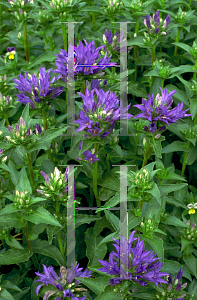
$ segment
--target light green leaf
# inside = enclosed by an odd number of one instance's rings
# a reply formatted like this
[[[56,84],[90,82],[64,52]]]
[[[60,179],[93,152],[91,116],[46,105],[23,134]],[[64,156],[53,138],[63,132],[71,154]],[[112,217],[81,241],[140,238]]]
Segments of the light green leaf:
[[[189,227],[179,219],[177,217],[173,216],[167,216],[166,220],[162,222],[164,224],[176,226],[187,227],[185,228]]]
[[[103,292],[105,288],[105,286],[109,284],[109,279],[100,277],[96,278],[92,279],[94,278],[77,277],[75,279],[79,281],[90,289],[97,295],[101,294],[101,292]]]
[[[108,210],[104,210],[105,215],[106,217],[113,227],[115,231],[120,228],[120,219],[114,214]]]
[[[26,167],[23,167],[20,172],[18,182],[17,180],[16,190],[25,192],[26,191],[30,193],[31,194],[32,194],[32,190],[29,180],[27,176],[26,169]]]
[[[62,227],[60,223],[44,208],[40,206],[38,207],[36,207],[35,211],[31,214],[33,215],[25,215],[23,216],[26,220],[31,222],[35,224],[39,224],[41,223],[48,224],[56,226],[58,226]]]
[[[162,257],[161,261],[163,262],[164,258],[164,254],[163,239],[158,237],[159,236],[154,236],[154,239],[153,240],[146,237],[144,237],[145,241],[149,242],[148,243],[154,250],[157,255],[157,257]]]
[[[5,253],[0,253],[0,265],[6,265],[17,264],[23,262],[30,260],[29,259],[33,254],[28,252],[30,251],[27,249],[21,250],[23,249],[10,249],[4,252]]]
[[[145,191],[148,193],[152,194],[152,197],[153,195],[161,206],[161,202],[160,191],[156,183],[154,183],[152,189]]]

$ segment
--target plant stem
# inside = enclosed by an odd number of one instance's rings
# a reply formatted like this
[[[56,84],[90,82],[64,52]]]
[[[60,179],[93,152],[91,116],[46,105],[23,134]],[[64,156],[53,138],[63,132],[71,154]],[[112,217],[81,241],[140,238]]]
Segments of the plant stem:
[[[61,23],[61,25],[63,36],[64,46],[64,50],[67,51],[67,35],[65,27],[65,24],[63,23]]]
[[[29,62],[29,52],[28,48],[27,33],[27,21],[24,21],[23,25],[24,35],[24,46],[26,58],[26,61]]]
[[[193,75],[193,80],[197,81],[196,80],[196,72],[194,72]],[[194,70],[197,70],[197,60],[195,61]]]
[[[197,113],[194,118],[194,126],[197,125]]]
[[[179,263],[181,263],[183,259],[183,257],[186,252],[186,250],[188,246],[186,246],[186,247],[183,251],[181,258]]]
[[[32,183],[33,188],[35,184],[35,183],[33,171],[32,162],[31,158],[31,154],[27,152],[28,163],[29,163],[30,176]]]
[[[154,44],[152,48],[152,64],[155,60],[155,56],[156,44]]]
[[[101,201],[98,198],[98,194],[97,179],[97,173],[98,161],[95,161],[93,164],[93,188],[96,201],[96,204],[99,209],[101,205]],[[99,144],[97,143],[95,143],[95,153],[99,154],[98,153]],[[99,210],[98,215],[99,217],[101,212]]]
[[[44,110],[43,108],[42,112],[44,125],[44,129],[47,130],[48,128],[47,120],[45,108]]]
[[[144,153],[144,157],[143,161],[142,168],[145,166],[146,166],[149,155],[149,153],[151,146],[150,142],[149,142],[146,152]]]
[[[53,46],[52,41],[50,36],[48,36],[49,46],[50,44],[50,50],[53,51]]]
[[[8,116],[6,114],[4,118],[5,118],[5,120],[6,126],[11,125],[9,123]]]
[[[45,31],[43,31],[43,35],[45,44],[45,47],[48,43]]]
[[[181,29],[179,26],[178,31],[175,41],[177,44],[179,42],[180,32],[181,34]],[[175,44],[174,56],[178,55],[177,54],[177,50],[178,46],[176,45]]]
[[[164,83],[165,79],[164,78],[160,79],[162,80],[161,83],[161,87],[163,90],[164,86]]]
[[[29,250],[30,253],[31,251],[31,247],[28,235],[28,220],[25,226],[25,233],[26,237]]]
[[[184,177],[184,174],[187,163],[187,154],[189,153],[185,152],[184,154],[182,168],[181,176]],[[189,148],[190,142],[191,141],[187,141],[186,149],[187,148]]]
[[[110,162],[109,164],[110,153],[108,153],[106,158],[106,162],[109,173],[110,171]]]
[[[57,233],[58,243],[59,243],[60,251],[62,255],[63,259],[64,257],[64,248],[62,243],[61,234],[61,230]],[[57,199],[56,202],[56,215],[59,216],[59,203]]]
[[[92,20],[94,26],[95,24],[95,15],[96,14],[92,13]]]

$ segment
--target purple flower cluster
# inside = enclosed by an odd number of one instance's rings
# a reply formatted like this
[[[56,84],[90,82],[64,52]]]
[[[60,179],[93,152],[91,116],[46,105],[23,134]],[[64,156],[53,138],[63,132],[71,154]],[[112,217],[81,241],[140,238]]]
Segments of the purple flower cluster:
[[[142,105],[135,105],[133,106],[138,108],[143,111],[142,112],[134,117],[134,119],[137,118],[145,118],[149,120],[149,121],[153,123],[154,122],[160,121],[165,123],[169,125],[169,124],[174,123],[178,120],[185,117],[191,116],[193,114],[186,114],[186,112],[190,109],[188,108],[187,110],[183,110],[183,101],[180,105],[180,103],[174,108],[170,110],[169,108],[170,108],[173,102],[172,97],[176,92],[176,90],[173,91],[168,94],[168,92],[166,88],[165,87],[164,92],[161,87],[159,87],[161,91],[161,97],[158,93],[155,99],[154,98],[154,94],[153,92],[152,96],[148,95],[148,101],[143,98],[142,99]],[[155,126],[151,125],[152,127],[152,132],[153,132],[157,129]]]
[[[73,121],[80,125],[76,132],[84,130],[90,135],[94,137],[99,136],[100,138],[104,138],[114,129],[116,120],[131,118],[133,116],[130,114],[127,115],[126,111],[130,108],[130,104],[124,108],[122,102],[117,99],[117,94],[109,91],[105,92],[101,89],[94,88],[90,93],[87,88],[85,96],[79,92],[77,93],[82,96],[83,102],[83,110],[80,110],[79,117],[75,116],[77,120]],[[120,101],[120,106],[118,105]]]
[[[94,155],[91,151],[87,150],[85,151],[81,154],[85,156],[84,160],[88,160],[91,164],[91,166],[93,162],[98,161],[100,160],[95,156],[98,154],[94,153]],[[83,142],[80,142],[80,146],[79,148],[78,146],[79,150],[81,150]],[[77,157],[76,158],[77,160],[81,161],[82,159],[83,158]]]
[[[138,238],[133,238],[135,231],[132,231],[127,244],[126,238],[121,234],[121,241],[119,241],[113,238],[113,239],[117,244],[113,244],[115,247],[117,252],[116,254],[113,250],[110,254],[109,258],[109,262],[102,260],[98,261],[105,267],[97,270],[104,272],[107,272],[107,274],[114,275],[115,277],[111,279],[109,285],[116,285],[120,283],[124,280],[128,280],[136,282],[142,286],[146,286],[148,282],[154,282],[156,286],[161,285],[161,283],[167,283],[162,277],[169,274],[168,273],[160,272],[160,268],[164,265],[158,261],[161,258],[155,257],[154,251],[150,251],[144,250],[144,240],[140,241],[140,237]],[[120,246],[124,250],[120,257]],[[138,240],[133,248],[132,246],[132,242]],[[120,263],[118,262],[120,258]],[[126,264],[128,260],[128,265]]]
[[[27,76],[27,72],[25,73],[25,77],[20,74],[19,76],[19,80],[17,79],[13,79],[13,81],[19,86],[14,86],[21,92],[17,95],[18,99],[17,101],[21,102],[24,104],[30,103],[30,107],[35,109],[36,108],[42,108],[45,104],[45,102],[49,99],[53,99],[59,96],[63,91],[63,87],[57,87],[53,88],[49,85],[54,82],[60,78],[55,78],[55,75],[50,81],[50,73],[51,69],[50,68],[47,72],[44,66],[43,68],[40,68],[40,72],[39,77],[38,79],[34,73],[32,76],[29,73],[29,79]]]
[[[148,29],[150,29],[149,33],[152,34],[152,33],[157,35],[159,32],[161,27],[162,32],[161,33],[161,34],[166,35],[166,32],[164,32],[165,28],[169,25],[170,19],[170,15],[168,14],[165,21],[163,22],[161,22],[161,20],[159,16],[159,12],[158,9],[154,15],[153,13],[153,17],[150,17],[148,14],[144,20],[144,25],[147,26]]]
[[[114,33],[114,38],[111,31],[107,32],[109,31],[106,29],[103,35],[103,39],[104,43],[108,42],[108,43],[111,47],[115,47],[113,49],[113,51],[118,51],[116,50],[120,49],[120,44],[123,38],[124,32],[121,32],[119,35],[119,31],[116,31],[115,35]],[[105,45],[105,50],[107,49]],[[125,46],[123,47],[126,47],[126,43]],[[115,45],[116,43],[116,47]],[[122,47],[121,49],[123,49]]]
[[[68,53],[64,50],[62,48],[60,54],[56,55],[57,56],[57,60],[55,61],[57,68],[57,69],[53,71],[60,74],[65,82],[67,81],[67,77],[69,73],[68,66],[68,61],[71,60],[72,62],[73,52],[74,50],[75,56],[75,65],[74,70],[75,74],[79,74],[83,73],[84,75],[95,74],[102,70],[106,69],[106,64],[110,65],[108,66],[117,65],[115,64],[109,63],[111,56],[107,59],[107,54],[105,54],[104,58],[101,57],[100,50],[106,45],[100,46],[95,50],[95,45],[94,40],[89,43],[84,39],[85,45],[85,47],[81,41],[79,41],[79,43],[76,48],[70,44],[69,46]]]
[[[36,280],[35,282],[41,281],[42,282],[36,289],[36,295],[38,296],[39,291],[42,286],[44,285],[48,286],[48,284],[53,286],[56,287],[56,290],[50,290],[46,292],[45,291],[45,295],[43,299],[47,299],[52,295],[56,294],[59,296],[55,299],[58,300],[63,300],[65,296],[67,298],[68,298],[72,300],[85,300],[87,296],[88,295],[81,297],[75,295],[77,291],[77,295],[81,291],[88,291],[82,288],[76,288],[75,290],[75,286],[79,285],[81,283],[79,281],[75,280],[75,277],[84,277],[88,278],[92,276],[91,271],[87,271],[87,267],[83,272],[81,267],[80,269],[78,263],[75,267],[72,263],[71,268],[67,269],[63,266],[60,269],[60,273],[58,278],[58,276],[51,265],[48,269],[43,263],[44,274],[40,274],[39,272],[35,272],[36,276],[40,276],[40,279]]]

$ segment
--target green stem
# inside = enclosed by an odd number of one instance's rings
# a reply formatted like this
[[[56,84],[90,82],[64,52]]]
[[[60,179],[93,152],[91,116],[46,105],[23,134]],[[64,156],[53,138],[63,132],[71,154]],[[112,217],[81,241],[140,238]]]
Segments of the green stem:
[[[35,186],[35,182],[34,178],[33,169],[32,165],[31,154],[27,152],[28,163],[29,165],[30,177],[32,182],[33,188]]]
[[[92,20],[94,26],[95,24],[95,15],[96,14],[92,13]]]
[[[49,45],[50,47],[50,49],[53,53],[53,44],[50,36],[48,36]]]
[[[62,243],[61,234],[61,230],[57,233],[58,243],[59,243],[60,251],[62,255],[63,259],[64,257],[64,248]],[[59,216],[59,203],[57,199],[56,202],[56,215]]]
[[[189,1],[189,5],[191,8],[191,4],[192,0]]]
[[[175,41],[177,44],[179,42],[180,32],[181,34],[181,29],[179,26],[178,31]],[[175,45],[174,56],[178,55],[177,54],[177,51],[178,47],[179,46]]]
[[[101,205],[101,201],[98,198],[98,194],[97,179],[97,175],[98,161],[95,161],[93,164],[93,188],[96,201],[96,204],[99,209]],[[95,143],[95,153],[98,154],[98,152],[99,144],[97,143]],[[99,217],[101,212],[99,210],[98,215]]]
[[[187,154],[189,153],[185,152],[184,154],[182,168],[181,176],[184,177],[184,174],[187,163]],[[189,148],[190,142],[191,141],[187,141],[186,148]]]
[[[161,83],[161,87],[163,90],[164,86],[164,83],[165,79],[164,78],[160,79],[162,80]]]
[[[6,114],[4,118],[5,118],[5,120],[6,126],[11,125],[9,123],[8,116]]]
[[[142,169],[145,165],[146,166],[149,155],[150,147],[151,149],[151,145],[149,142],[146,152],[144,154],[143,164],[142,165]]]
[[[154,44],[152,48],[152,64],[155,60],[155,55],[156,45]]]
[[[194,126],[197,125],[197,113],[194,118]]]
[[[24,35],[24,46],[26,58],[26,61],[29,62],[29,52],[28,48],[27,33],[27,21],[24,21],[23,25]]]
[[[110,162],[109,164],[110,153],[108,153],[106,158],[106,162],[109,173],[110,171]]]
[[[45,44],[45,47],[48,43],[45,31],[43,31],[43,35]]]
[[[28,220],[25,226],[25,233],[26,237],[29,250],[30,253],[31,251],[31,247],[28,235]]]
[[[186,250],[188,246],[186,246],[186,247],[183,251],[181,258],[179,263],[181,263],[183,259],[183,257],[186,253]]]
[[[47,130],[48,128],[47,120],[45,108],[44,110],[43,108],[42,112],[44,125],[44,129]]]
[[[64,50],[67,51],[67,35],[65,27],[65,24],[63,23],[61,23],[61,25],[63,36],[64,46]]]
[[[196,80],[196,72],[194,72],[193,75],[193,80],[197,81]],[[197,70],[197,61],[195,61],[194,70]]]

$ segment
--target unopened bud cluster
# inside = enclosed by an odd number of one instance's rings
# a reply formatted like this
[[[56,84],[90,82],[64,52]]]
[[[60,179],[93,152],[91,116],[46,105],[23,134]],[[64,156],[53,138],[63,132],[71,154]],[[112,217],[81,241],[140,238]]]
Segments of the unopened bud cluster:
[[[43,176],[45,180],[44,182],[44,186],[40,186],[40,190],[38,189],[37,188],[37,192],[42,194],[55,200],[56,197],[58,197],[62,200],[60,201],[67,201],[67,200],[70,196],[68,195],[67,197],[67,192],[69,192],[72,188],[67,184],[69,169],[69,167],[67,167],[66,171],[63,175],[56,166],[55,168],[54,171],[55,172],[50,174],[50,179],[49,176],[47,174],[42,171],[40,172],[42,176]]]
[[[193,126],[190,125],[188,129],[185,128],[183,132],[184,132],[186,138],[192,139],[197,138],[197,128]]]
[[[135,173],[131,171],[128,176],[129,177],[129,181],[130,183],[135,186],[131,189],[131,193],[129,194],[131,197],[140,198],[144,197],[144,200],[148,201],[151,197],[151,194],[149,193],[143,193],[151,189],[154,183],[153,180],[151,183],[150,180],[150,176],[148,171],[144,169],[142,170],[141,170],[136,173]]]
[[[34,5],[34,0],[8,0],[9,3],[15,11],[16,13],[16,10],[19,14],[23,14],[21,13],[25,12],[25,17],[26,15],[26,11],[30,11]],[[19,9],[23,11],[19,13]]]
[[[147,15],[145,20],[144,18],[144,25],[146,26],[147,30],[147,32],[144,32],[145,39],[143,39],[144,43],[148,46],[152,46],[159,37],[161,37],[167,33],[165,31],[170,21],[170,16],[169,14],[165,20],[159,17],[159,13],[158,9],[157,11],[152,17],[148,15]]]
[[[27,145],[28,148],[33,146],[36,142],[39,136],[41,137],[42,130],[41,129],[40,124],[36,124],[35,134],[33,134],[31,129],[27,127],[25,122],[21,116],[20,119],[20,127],[18,123],[15,124],[15,128],[13,130],[12,126],[8,125],[8,129],[11,134],[11,136],[5,136],[8,141],[16,145]]]
[[[192,57],[196,59],[197,57],[197,46],[195,42],[196,41],[194,41],[190,52],[192,56]]]
[[[40,24],[40,25],[44,26],[48,24],[49,20],[51,20],[51,16],[47,13],[45,9],[41,10],[43,11],[39,11],[39,17],[38,15],[37,20]]]
[[[153,67],[158,68],[159,76],[162,78],[167,79],[169,77],[170,73],[170,65],[166,65],[165,61],[161,59],[162,60],[155,60],[157,61],[153,63]]]
[[[52,0],[52,4],[51,2],[50,5],[52,8],[54,13],[57,14],[58,12],[58,16],[62,21],[66,19],[64,18],[67,17],[69,6],[73,5],[72,4],[72,0]]]
[[[13,101],[13,98],[8,96],[3,96],[0,92],[0,117],[5,117],[5,114],[8,114],[9,110],[14,108],[17,103],[15,102],[17,101]]]
[[[189,219],[186,223],[186,224],[188,227],[189,228],[185,228],[184,233],[185,240],[186,239],[190,241],[195,241],[197,237],[197,231],[196,224],[194,222],[191,224],[190,225],[190,221]]]
[[[31,198],[30,194],[26,191],[25,192],[16,190],[15,195],[13,199],[14,205],[19,209],[25,209],[31,205]]]
[[[109,2],[108,6],[106,7],[108,8],[103,10],[106,12],[115,13],[119,11],[119,9],[123,6],[123,2],[119,0],[108,0]]]
[[[18,21],[21,22],[25,19],[26,19],[27,14],[26,11],[22,10],[24,9],[19,8],[17,11],[14,11],[14,14]]]
[[[176,299],[183,299],[186,295],[183,290],[186,288],[187,284],[188,283],[181,284],[180,280],[184,272],[180,270],[177,274],[176,278],[173,281],[172,276],[172,274],[166,276],[166,281],[169,283],[161,286],[163,286],[163,291],[156,295],[157,299],[175,300]]]
[[[57,154],[59,150],[58,149],[58,144],[59,143],[55,142],[55,148],[51,142],[50,149],[51,153]]]
[[[132,1],[131,2],[130,7],[133,12],[141,12],[142,10],[143,5],[141,1],[142,0],[134,0]]]
[[[179,6],[179,9],[177,15],[176,14],[175,18],[178,23],[184,24],[186,22],[187,18],[187,12],[182,11],[182,10]]]
[[[143,232],[143,235],[149,238],[152,238],[156,229],[158,228],[158,223],[150,219],[145,219],[143,223],[142,221],[140,224],[141,231]]]
[[[160,169],[156,174],[156,178],[157,176],[160,180],[164,180],[167,176],[169,172],[169,171],[171,168],[172,167],[166,168],[168,169],[162,168],[160,166],[159,170]]]

